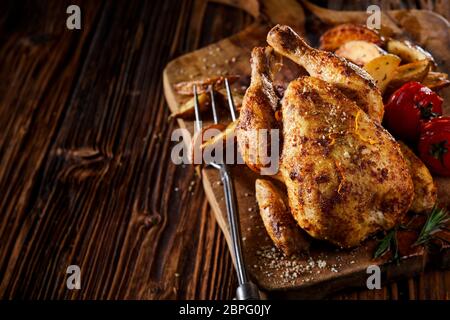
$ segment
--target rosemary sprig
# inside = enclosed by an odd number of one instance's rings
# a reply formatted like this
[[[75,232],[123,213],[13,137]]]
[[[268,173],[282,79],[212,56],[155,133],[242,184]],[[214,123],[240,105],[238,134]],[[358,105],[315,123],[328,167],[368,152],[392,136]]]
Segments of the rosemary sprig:
[[[436,238],[448,243],[448,240],[435,236],[436,233],[442,230],[450,230],[446,225],[450,218],[448,211],[445,208],[441,208],[435,205],[432,210],[423,226],[417,239],[412,246],[427,245],[431,239]],[[374,254],[374,259],[382,256],[388,252],[393,252],[393,260],[398,264],[400,260],[398,249],[397,232],[398,228],[403,229],[409,229],[408,226],[403,226],[401,225],[389,231],[383,239],[379,240],[377,248]]]
[[[448,212],[445,208],[441,208],[435,205],[432,210],[425,223],[420,233],[418,238],[413,245],[414,246],[423,245],[421,244],[426,244],[432,239],[434,234],[442,230],[446,230],[446,224],[450,218]]]
[[[376,258],[380,257],[390,251],[394,252],[393,253],[393,260],[397,262],[398,264],[399,260],[398,248],[397,235],[397,230],[398,229],[394,228],[387,233],[385,237],[378,242],[378,245],[376,250],[374,254],[374,258]]]

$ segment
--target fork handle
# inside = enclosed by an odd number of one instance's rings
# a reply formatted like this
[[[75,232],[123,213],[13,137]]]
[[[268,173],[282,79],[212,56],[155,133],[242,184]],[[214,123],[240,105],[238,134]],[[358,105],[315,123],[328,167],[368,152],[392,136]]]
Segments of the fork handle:
[[[236,300],[259,300],[261,299],[259,293],[258,287],[252,282],[249,281],[238,286],[237,290],[236,291]]]
[[[245,266],[241,243],[240,233],[240,226],[238,216],[236,196],[232,179],[227,164],[221,164],[220,169],[221,179],[223,183],[224,193],[225,197],[228,220],[230,227],[233,250],[233,252],[235,259],[239,285],[236,294],[236,298],[239,300],[260,299],[258,288],[253,283],[249,281]]]

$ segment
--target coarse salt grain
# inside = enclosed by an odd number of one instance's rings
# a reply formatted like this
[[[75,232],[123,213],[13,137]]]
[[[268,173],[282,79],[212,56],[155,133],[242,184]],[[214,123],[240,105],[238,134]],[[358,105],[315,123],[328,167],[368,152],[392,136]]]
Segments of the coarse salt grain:
[[[322,260],[318,260],[317,263],[319,268],[322,269],[326,266],[326,261]]]

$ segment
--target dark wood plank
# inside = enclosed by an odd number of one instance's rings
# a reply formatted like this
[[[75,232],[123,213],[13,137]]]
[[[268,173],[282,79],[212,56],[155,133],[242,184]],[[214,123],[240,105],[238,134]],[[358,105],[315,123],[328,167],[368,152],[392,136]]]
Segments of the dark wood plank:
[[[99,298],[154,299],[169,298],[206,299],[228,299],[234,296],[236,279],[226,244],[205,199],[200,180],[192,168],[173,165],[170,161],[170,134],[177,124],[167,121],[168,111],[162,92],[161,75],[163,66],[174,57],[230,35],[251,22],[249,16],[234,9],[200,1],[34,1],[0,1],[0,8],[0,155],[0,298]],[[405,291],[409,298],[450,298],[450,272],[432,271],[406,282],[407,292],[401,284],[390,285],[378,292],[354,291],[335,297],[348,299],[367,298],[403,298]],[[83,27],[81,31],[70,32],[65,28],[66,8],[69,3],[80,4],[83,14]],[[65,288],[65,269],[70,264],[80,264],[82,271],[82,290],[70,291]]]
[[[14,239],[8,232],[1,233],[14,247],[8,255],[2,255],[5,272],[1,294],[7,298],[230,298],[234,295],[235,277],[226,244],[205,200],[200,181],[192,169],[173,165],[170,160],[170,135],[175,127],[174,121],[167,123],[168,110],[162,94],[160,78],[163,66],[176,55],[196,48],[201,42],[216,41],[222,36],[239,29],[246,20],[241,18],[230,28],[220,29],[217,24],[212,33],[204,33],[202,23],[206,6],[204,2],[162,2],[118,1],[105,3],[76,84],[61,120],[53,122],[58,131],[37,137],[48,144],[45,161],[35,164],[39,176],[25,189],[34,196],[23,200],[23,219],[13,224],[9,221],[17,218],[11,198],[3,198],[5,226],[11,226],[13,233],[23,234],[22,238]],[[82,291],[70,291],[65,288],[65,269],[70,264],[79,264],[82,271]],[[235,14],[235,9],[214,6],[208,13],[230,18]],[[11,113],[11,101],[5,101],[0,112]],[[25,128],[27,136],[23,145],[33,148],[32,137]],[[20,171],[7,167],[0,172],[19,175]],[[2,185],[10,194],[15,187],[7,186],[5,176]],[[21,161],[27,159],[28,152],[21,150]],[[8,128],[4,132],[16,137],[17,133]],[[44,58],[49,58],[49,51],[39,51]],[[17,76],[12,68],[4,76]],[[5,55],[12,54],[9,47],[3,47]],[[204,25],[208,28],[213,21],[210,17]],[[4,156],[8,161],[12,161],[10,156]],[[8,95],[13,100],[17,95]]]
[[[27,244],[31,233],[43,214],[42,210],[29,211],[29,206],[36,197],[35,183],[42,177],[41,167],[46,161],[51,142],[59,127],[66,110],[66,102],[71,93],[87,49],[86,44],[91,37],[101,6],[101,2],[75,1],[50,1],[46,2],[16,1],[2,2],[0,30],[1,45],[0,50],[0,60],[2,64],[0,76],[0,209],[0,267],[0,297],[7,297],[15,282],[23,273],[18,271],[22,266],[19,255],[32,250]],[[70,31],[66,29],[66,9],[69,3],[77,3],[85,8],[82,31]]]

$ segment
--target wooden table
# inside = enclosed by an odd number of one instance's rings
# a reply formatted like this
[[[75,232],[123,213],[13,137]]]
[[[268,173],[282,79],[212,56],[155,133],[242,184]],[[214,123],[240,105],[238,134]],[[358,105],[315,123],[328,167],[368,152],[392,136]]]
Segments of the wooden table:
[[[169,114],[162,91],[161,74],[166,63],[177,56],[235,33],[251,22],[250,16],[235,9],[203,1],[60,1],[12,1],[0,1],[0,298],[69,299],[230,299],[235,295],[236,279],[226,243],[211,213],[199,179],[192,168],[174,165],[170,160],[172,131],[177,127],[175,122],[166,120]],[[450,271],[430,270],[415,278],[388,285],[379,291],[346,291],[329,298],[346,299],[450,299]],[[66,7],[77,3],[82,9],[82,31],[71,31],[66,28]],[[66,267],[79,264],[81,271],[81,290],[67,290],[66,285]],[[422,7],[450,16],[448,1],[419,1]],[[388,7],[414,7],[418,1],[369,1]],[[343,5],[343,1],[329,1],[332,8],[366,8],[366,3]]]

